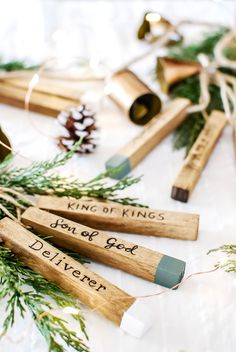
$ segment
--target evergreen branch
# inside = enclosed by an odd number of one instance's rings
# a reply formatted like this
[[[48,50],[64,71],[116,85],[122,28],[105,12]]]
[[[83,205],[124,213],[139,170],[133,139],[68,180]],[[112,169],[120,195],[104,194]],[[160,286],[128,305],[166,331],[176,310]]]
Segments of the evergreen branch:
[[[30,70],[38,68],[38,66],[34,65],[35,66],[30,66],[21,61],[13,60],[14,61],[4,62],[0,63],[0,70],[3,70],[9,72],[13,71],[26,70]]]
[[[224,260],[223,262],[219,261],[215,266],[225,270],[227,272],[235,272],[236,274],[236,245],[230,244],[232,245],[223,245],[218,248],[210,250],[209,250],[207,254],[211,254],[213,252],[221,252],[226,254],[226,255],[229,259]]]
[[[88,352],[88,348],[80,338],[72,331],[68,329],[64,320],[50,313],[52,307],[48,297],[60,308],[73,307],[80,311],[78,303],[66,292],[54,284],[47,281],[39,274],[35,272],[16,259],[9,249],[0,245],[0,299],[7,298],[6,315],[3,325],[4,334],[14,323],[17,308],[23,318],[27,309],[30,311],[39,330],[46,340],[51,352],[61,352],[65,351],[64,347],[58,342],[58,338],[62,339],[67,345],[72,347],[79,352]],[[117,193],[138,182],[140,178],[136,178],[129,176],[119,181],[112,184],[108,184],[108,178],[113,170],[110,170],[100,174],[86,183],[82,183],[77,180],[71,180],[52,173],[55,168],[65,164],[73,155],[77,147],[78,142],[71,151],[65,154],[60,154],[51,160],[35,163],[26,168],[11,168],[8,160],[3,161],[0,165],[0,186],[7,188],[11,188],[29,195],[52,194],[59,196],[71,196],[77,198],[84,196],[96,197],[106,200],[111,200],[123,204],[139,205],[135,198],[121,197]],[[0,219],[6,216],[4,209],[16,217],[17,213],[16,206],[9,201],[0,198],[0,203],[3,207],[0,211]],[[88,338],[85,327],[84,319],[80,312],[72,315],[78,322],[81,330],[86,338]],[[85,259],[76,253],[70,252],[63,250],[63,251],[81,262],[85,262]],[[23,201],[25,207],[29,205]],[[46,240],[50,241],[50,235]],[[31,287],[27,291],[25,287]],[[17,202],[22,202],[19,198]]]
[[[7,314],[3,326],[3,335],[14,324],[15,312],[16,308],[20,310],[21,315],[23,318],[27,307],[30,310],[38,328],[47,341],[51,352],[64,351],[64,348],[56,341],[59,336],[69,346],[73,347],[76,351],[83,352],[88,352],[88,348],[80,338],[72,331],[68,330],[63,319],[55,316],[50,313],[52,307],[46,297],[50,297],[59,307],[74,307],[79,313],[80,309],[78,304],[68,293],[61,289],[56,285],[46,280],[39,274],[28,268],[18,260],[14,256],[9,249],[0,246],[0,299],[7,297],[8,301],[6,308]],[[85,329],[84,319],[80,313],[73,317],[79,322],[81,330],[87,339],[87,335]],[[25,285],[30,286],[30,291],[25,289]],[[50,310],[44,315],[45,309]]]
[[[127,205],[143,206],[137,203],[136,199],[127,197],[123,198],[118,196],[117,192],[121,191],[139,182],[141,177],[136,177],[128,176],[112,184],[107,184],[109,176],[114,173],[114,169],[106,171],[100,174],[95,178],[85,183],[80,182],[77,180],[70,179],[51,173],[54,169],[65,164],[74,154],[80,142],[79,142],[74,145],[72,150],[67,153],[61,153],[51,160],[34,163],[30,166],[26,168],[9,169],[0,173],[0,186],[2,186],[22,191],[30,195],[43,195],[52,194],[58,196],[68,196],[76,198],[80,198],[83,196],[94,197]]]
[[[168,54],[171,57],[181,60],[185,60],[198,61],[198,54],[205,54],[211,59],[213,58],[214,48],[217,43],[228,30],[227,28],[223,28],[213,33],[211,33],[205,36],[202,41],[185,46],[179,45],[171,49]],[[186,148],[186,156],[203,128],[205,123],[204,116],[200,113],[196,113],[190,114],[176,130],[174,136],[174,149]],[[171,98],[182,97],[189,99],[194,104],[198,103],[200,95],[200,91],[199,78],[196,76],[192,76],[178,83],[172,87],[170,94]],[[223,105],[221,99],[219,86],[214,85],[210,85],[209,90],[211,98],[207,111],[209,114],[213,109],[223,111]],[[225,68],[221,68],[222,71],[226,73],[235,75],[234,71]]]
[[[200,112],[198,112],[189,115],[185,121],[178,127],[174,135],[174,148],[177,149],[186,148],[186,155],[188,153],[198,136],[205,124],[205,120],[203,116]],[[195,76],[194,77],[190,77],[178,84],[174,86],[171,92],[171,97],[174,98],[179,97],[183,97],[191,100],[193,104],[197,104],[199,100],[200,94],[199,78]],[[215,85],[210,85],[209,88],[210,98],[210,102],[206,111],[210,114],[212,110],[218,110],[223,111],[223,106],[220,94],[220,89]]]
[[[196,42],[196,43],[184,46],[185,45],[176,45],[175,47],[171,48],[168,54],[168,56],[176,59],[183,60],[198,61],[198,58],[197,58],[199,54],[204,54],[208,56],[210,57],[208,58],[213,58],[213,54],[214,48],[217,43],[228,30],[227,28],[223,27],[222,28],[216,31],[216,32],[204,34],[204,38],[200,41]]]
[[[220,251],[227,254],[228,255],[233,255],[235,254],[236,256],[236,245],[230,244],[232,245],[223,245],[218,248],[209,250],[207,254],[210,254],[211,253]]]

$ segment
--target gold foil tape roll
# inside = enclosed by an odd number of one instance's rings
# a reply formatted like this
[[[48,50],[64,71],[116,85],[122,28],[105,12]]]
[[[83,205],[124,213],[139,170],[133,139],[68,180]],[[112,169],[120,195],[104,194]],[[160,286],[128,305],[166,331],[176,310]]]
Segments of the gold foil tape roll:
[[[159,97],[142,81],[131,71],[127,69],[123,69],[114,73],[110,79],[108,83],[107,90],[110,97],[125,113],[133,122],[139,125],[144,125],[156,115],[160,112],[161,108],[161,101]]]

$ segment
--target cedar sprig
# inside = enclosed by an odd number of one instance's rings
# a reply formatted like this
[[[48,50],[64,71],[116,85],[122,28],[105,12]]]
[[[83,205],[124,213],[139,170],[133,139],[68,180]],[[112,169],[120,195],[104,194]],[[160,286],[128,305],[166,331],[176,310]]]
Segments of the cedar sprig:
[[[223,262],[219,261],[215,266],[225,270],[227,272],[235,272],[236,274],[236,245],[230,244],[232,245],[223,245],[218,248],[210,250],[209,251],[207,254],[209,254],[213,252],[220,252],[225,253],[228,258],[224,261]]]
[[[228,30],[228,28],[222,27],[213,33],[205,34],[202,40],[192,44],[186,45],[181,44],[171,48],[168,53],[168,56],[176,59],[183,60],[198,61],[198,54],[204,54],[208,56],[210,60],[213,59],[214,48],[217,43]],[[173,141],[175,149],[185,148],[187,155],[198,136],[204,126],[205,122],[203,115],[200,113],[193,113],[188,116],[183,123],[179,126],[175,132]],[[199,100],[200,94],[199,78],[196,76],[192,76],[178,83],[171,89],[170,96],[171,98],[182,97],[190,99],[193,104],[197,104]],[[209,90],[211,97],[210,103],[207,109],[208,114],[215,109],[223,111],[223,105],[221,100],[219,88],[215,85],[210,85]],[[224,72],[236,76],[235,72],[224,68],[220,68]]]
[[[23,318],[27,309],[30,311],[39,330],[46,340],[48,344],[50,352],[61,352],[65,351],[64,347],[58,342],[58,337],[62,340],[69,346],[80,352],[87,352],[88,348],[81,339],[72,331],[68,329],[64,320],[50,313],[52,306],[48,298],[50,298],[58,307],[62,308],[70,306],[80,310],[78,303],[67,293],[56,285],[47,281],[39,274],[35,272],[16,259],[12,252],[3,246],[0,246],[0,300],[7,297],[6,316],[3,325],[3,334],[5,334],[15,321],[15,313],[18,309]],[[118,193],[123,190],[138,182],[140,178],[136,178],[129,176],[117,182],[108,185],[108,178],[114,170],[107,171],[85,183],[65,178],[60,176],[53,171],[55,168],[63,165],[72,157],[77,148],[77,143],[73,149],[65,154],[60,154],[51,160],[34,163],[30,166],[26,168],[11,168],[11,162],[12,158],[9,157],[0,164],[0,186],[14,189],[18,191],[29,195],[52,194],[59,196],[72,196],[76,198],[83,196],[90,196],[113,201],[123,204],[139,205],[135,198],[125,197],[120,197]],[[14,205],[0,198],[0,204],[8,210],[12,215],[16,217],[17,213]],[[87,337],[83,315],[80,313],[76,315],[71,315],[79,322],[81,331]],[[64,252],[83,263],[87,261],[77,253],[70,252],[63,250]],[[0,219],[6,216],[2,209],[0,212]],[[50,235],[44,239],[50,242]],[[31,204],[23,204],[28,207]],[[46,308],[48,313],[44,314]]]
[[[6,333],[9,328],[15,323],[15,313],[18,308],[23,319],[27,308],[31,313],[38,328],[47,341],[50,352],[61,352],[65,351],[64,347],[58,342],[58,336],[69,346],[73,347],[76,351],[83,352],[90,351],[81,338],[77,336],[75,332],[68,329],[64,320],[50,313],[53,308],[47,297],[51,298],[59,307],[63,308],[69,306],[75,308],[79,313],[80,309],[79,304],[66,292],[54,284],[47,281],[39,274],[28,268],[18,260],[14,256],[9,249],[0,246],[0,299],[7,298],[8,300],[6,307],[6,317],[3,324],[3,328],[2,337]],[[80,313],[72,316],[79,322],[81,331],[87,339],[87,337],[83,316]],[[26,286],[31,288],[25,288]]]
[[[115,182],[108,181],[109,177],[114,173],[114,169],[108,170],[100,174],[96,177],[87,182],[81,182],[76,179],[74,179],[63,177],[53,172],[54,169],[65,164],[74,154],[80,142],[75,144],[73,149],[66,153],[61,153],[51,160],[47,161],[37,162],[26,168],[10,168],[9,165],[5,165],[5,171],[0,173],[0,186],[2,186],[15,189],[30,195],[48,195],[65,196],[77,198],[81,198],[82,196],[99,198],[104,200],[108,200],[120,203],[125,205],[142,206],[142,205],[138,203],[136,198],[124,197],[119,197],[118,192],[123,190],[139,182],[141,177],[128,176],[114,183]]]
[[[205,124],[205,120],[201,112],[195,112],[197,113],[190,114],[187,118],[177,129],[174,135],[174,148],[177,149],[186,148],[186,155],[191,148]],[[178,84],[172,89],[171,96],[172,98],[181,97],[191,100],[193,104],[197,104],[199,100],[200,94],[199,78],[195,76],[194,77],[190,77]],[[210,102],[207,109],[208,114],[210,114],[212,110],[218,110],[223,111],[223,106],[220,94],[220,89],[215,85],[211,84],[209,87],[210,98]]]
[[[0,70],[3,70],[8,72],[22,70],[30,70],[38,68],[38,66],[34,65],[35,66],[29,65],[28,66],[25,62],[21,61],[13,60],[12,61],[4,62],[0,62]]]
[[[168,56],[176,59],[183,60],[198,61],[198,58],[197,58],[199,54],[203,54],[207,55],[211,60],[213,57],[213,53],[215,46],[217,43],[221,38],[228,30],[228,28],[224,27],[222,27],[216,31],[212,33],[207,33],[204,35],[202,40],[196,42],[196,43],[185,45],[178,44],[174,47],[171,48],[168,54]]]

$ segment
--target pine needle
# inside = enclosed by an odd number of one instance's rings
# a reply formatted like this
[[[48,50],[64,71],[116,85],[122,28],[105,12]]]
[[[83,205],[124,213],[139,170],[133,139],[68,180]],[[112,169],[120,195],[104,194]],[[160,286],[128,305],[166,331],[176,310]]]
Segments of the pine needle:
[[[89,352],[88,348],[81,338],[77,336],[75,332],[69,330],[65,321],[49,312],[52,307],[49,299],[52,299],[57,306],[61,308],[68,307],[74,307],[80,312],[76,315],[71,315],[78,321],[82,334],[87,338],[85,323],[78,304],[68,293],[61,289],[56,285],[45,280],[40,274],[36,273],[19,261],[15,257],[11,251],[3,246],[0,246],[0,300],[7,297],[6,314],[3,326],[4,335],[15,322],[15,313],[18,309],[23,318],[27,310],[31,312],[33,318],[39,330],[47,342],[48,346],[50,352],[61,352],[66,351],[62,344],[58,340],[62,340],[68,346],[73,347],[76,351],[83,352]],[[119,192],[139,182],[141,178],[129,176],[114,183],[107,179],[114,170],[110,170],[100,174],[96,177],[87,182],[83,183],[75,179],[73,180],[62,177],[55,172],[54,169],[65,164],[73,155],[77,148],[77,143],[70,152],[61,154],[50,160],[34,163],[30,166],[26,168],[12,168],[9,158],[0,164],[0,186],[2,190],[8,188],[21,192],[27,195],[38,195],[47,194],[59,196],[71,196],[77,198],[84,196],[95,197],[102,199],[130,205],[143,205],[138,204],[135,198],[125,197],[120,197]],[[16,206],[6,198],[0,200],[2,206],[0,210],[0,219],[6,216],[5,209],[13,216],[17,216]],[[88,261],[77,253],[69,252],[64,250],[62,251],[83,263]],[[31,206],[21,198],[17,200],[25,206]],[[11,192],[11,197],[18,197],[15,195]],[[45,240],[50,241],[50,235]],[[47,314],[43,313],[47,310]]]
[[[6,307],[6,316],[3,325],[2,337],[15,322],[15,313],[17,308],[20,311],[21,317],[24,318],[27,308],[31,313],[33,318],[38,328],[47,341],[49,347],[49,351],[53,352],[60,351],[64,351],[64,347],[56,341],[59,336],[68,346],[72,346],[76,351],[83,352],[89,351],[88,347],[84,344],[83,340],[76,335],[74,331],[69,331],[64,320],[50,313],[50,310],[53,308],[51,303],[49,303],[48,297],[52,299],[60,308],[69,307],[75,308],[79,313],[81,309],[78,304],[68,293],[61,289],[56,285],[47,281],[39,274],[28,268],[18,260],[14,256],[9,249],[0,246],[0,299],[7,298],[8,300]],[[74,317],[78,322],[85,338],[87,338],[83,316],[80,313],[75,316]],[[46,310],[49,311],[46,315],[42,315]],[[25,288],[26,284],[30,289]],[[40,319],[37,318],[41,315]]]
[[[220,252],[225,253],[227,258],[223,261],[219,261],[215,266],[223,269],[227,272],[235,272],[236,274],[236,245],[230,244],[232,245],[222,245],[221,247],[214,249],[210,250],[207,254],[211,254],[213,252]]]
[[[215,32],[207,33],[203,35],[203,39],[195,43],[187,45],[178,45],[174,47],[169,51],[168,56],[176,59],[183,60],[198,61],[197,58],[199,54],[203,54],[207,55],[211,60],[213,57],[213,51],[216,44],[221,38],[228,30],[227,28],[223,27],[222,28],[218,30]]]
[[[4,62],[0,62],[0,70],[3,70],[9,72],[13,71],[26,70],[31,70],[36,68],[39,67],[35,65],[33,66],[27,65],[27,64],[21,61],[13,60],[14,61]]]
[[[226,28],[222,28],[212,33],[205,34],[203,39],[200,41],[186,46],[184,45],[178,45],[168,51],[168,56],[181,60],[185,60],[198,61],[198,54],[206,54],[212,60],[214,48],[219,39],[229,30]],[[173,142],[174,148],[177,149],[186,148],[186,156],[203,128],[205,123],[204,116],[200,113],[193,113],[188,116],[183,123],[179,126],[175,132]],[[192,76],[178,83],[172,87],[170,94],[171,98],[181,97],[188,98],[193,104],[197,104],[199,102],[200,92],[199,80],[198,76]],[[221,100],[219,88],[215,85],[210,85],[209,89],[211,97],[210,103],[207,109],[208,114],[214,109],[223,111],[223,105]],[[225,68],[221,68],[221,71],[229,74],[236,75],[234,71]]]
[[[189,115],[185,121],[178,127],[174,135],[174,148],[177,149],[186,148],[186,156],[203,128],[205,124],[205,120],[203,116],[200,112],[198,112]],[[190,77],[178,84],[172,89],[171,94],[171,98],[182,97],[191,100],[193,104],[197,104],[199,100],[200,92],[199,81],[198,77],[194,76],[195,77]],[[220,94],[219,86],[218,88],[216,85],[210,85],[209,88],[210,96],[211,96],[207,111],[210,114],[212,110],[218,110],[223,111],[223,106]]]

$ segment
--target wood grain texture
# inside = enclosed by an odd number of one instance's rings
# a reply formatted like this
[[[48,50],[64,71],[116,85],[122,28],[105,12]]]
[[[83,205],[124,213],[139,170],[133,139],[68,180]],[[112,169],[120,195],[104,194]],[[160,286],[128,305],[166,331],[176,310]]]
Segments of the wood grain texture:
[[[235,159],[236,161],[236,122],[234,119],[233,124],[233,139],[234,147]]]
[[[57,80],[55,80],[39,77],[39,80],[37,84],[34,88],[34,92],[37,92],[55,96],[60,97],[64,99],[67,99],[77,101],[78,104],[81,93],[79,90],[72,87],[71,88],[71,84]],[[10,78],[3,80],[0,84],[5,84],[10,85],[14,87],[21,88],[26,93],[27,90],[30,82],[32,78],[32,74],[31,77],[16,77]]]
[[[91,201],[87,200],[64,197],[41,196],[38,201],[38,207],[47,210],[51,212],[81,223],[85,225],[93,227],[97,229],[139,234],[148,235],[186,240],[196,240],[198,236],[199,219],[199,215],[179,212],[175,212],[128,206],[124,206],[116,203],[106,203],[93,200]]]
[[[125,156],[129,159],[130,166],[133,168],[143,160],[146,155],[157,145],[169,134],[176,129],[177,126],[185,119],[186,115],[185,110],[191,103],[188,99],[178,98],[173,101],[160,113],[146,125],[141,133],[115,154]]]
[[[164,254],[162,254],[121,239],[113,235],[102,233],[101,232],[50,213],[33,207],[26,210],[22,216],[22,222],[26,225],[30,226],[38,233],[45,235],[52,235],[51,241],[61,247],[75,251],[91,259],[111,266],[147,280],[154,282],[156,274],[157,268]]]
[[[205,166],[227,122],[225,114],[219,111],[213,111],[209,117],[204,127],[190,151],[173,185],[172,190],[171,197],[176,200],[187,202],[190,195],[198,181]]]
[[[100,276],[94,273],[84,266],[35,235],[18,224],[8,218],[4,218],[0,223],[0,237],[3,241],[5,246],[9,248],[16,256],[32,269],[41,274],[47,279],[57,284],[64,289],[69,292],[81,302],[116,324],[120,325],[124,312],[134,303],[135,299],[131,296]]]
[[[54,117],[57,117],[59,113],[69,107],[74,105],[78,105],[78,100],[68,99],[63,98],[48,94],[33,91],[31,95],[29,107],[29,110],[35,112],[47,115]],[[25,100],[26,90],[22,89],[19,87],[15,87],[9,84],[2,83],[0,86],[0,102],[3,103],[25,109]]]

